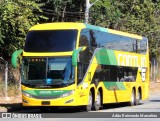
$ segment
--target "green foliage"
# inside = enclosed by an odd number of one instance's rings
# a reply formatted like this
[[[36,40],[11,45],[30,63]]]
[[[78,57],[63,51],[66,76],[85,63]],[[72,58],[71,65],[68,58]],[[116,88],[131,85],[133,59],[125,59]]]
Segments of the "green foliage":
[[[160,1],[150,0],[133,0],[135,1],[127,0],[100,0],[91,8],[92,12],[90,22],[92,24],[94,24],[111,28],[132,33],[138,34],[147,37],[149,40],[149,45],[151,54],[156,56],[159,57],[160,55],[160,29]]]
[[[0,30],[0,43],[4,43],[3,40],[3,36],[1,31],[1,28]],[[0,25],[0,29],[1,27],[2,29],[1,25]],[[1,22],[0,21],[0,23],[1,23]]]
[[[27,32],[30,27],[35,24],[44,22],[71,21],[76,22],[76,21],[80,22],[84,22],[85,8],[85,0],[26,0],[1,0],[0,3],[0,56],[6,57],[11,55],[13,51],[17,50],[22,48],[24,44],[24,40]],[[149,45],[151,54],[160,58],[160,1],[158,0],[98,0],[90,9],[89,23],[92,24],[119,30],[137,34],[144,36],[149,38]],[[90,0],[90,3],[93,3],[97,0]]]
[[[2,56],[6,59],[10,56],[12,52],[18,49],[23,48],[24,42],[25,37],[28,30],[32,25],[37,24],[40,17],[36,14],[34,13],[42,12],[39,4],[35,3],[35,1],[31,0],[9,0],[11,1],[6,1],[1,3],[0,6],[0,34],[0,51],[1,55],[0,56]]]
[[[60,21],[58,22],[64,21],[69,21],[67,22],[75,21],[73,22],[78,21],[82,21],[80,22],[84,21],[85,2],[85,0],[64,0],[66,1],[62,0],[41,0],[44,4],[43,8],[42,6],[43,14],[43,15],[49,18],[47,21],[48,22],[55,22]]]

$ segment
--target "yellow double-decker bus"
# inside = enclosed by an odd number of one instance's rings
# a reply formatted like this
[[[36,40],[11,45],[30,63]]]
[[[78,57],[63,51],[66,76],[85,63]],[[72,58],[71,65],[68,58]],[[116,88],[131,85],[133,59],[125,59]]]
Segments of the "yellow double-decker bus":
[[[23,106],[38,106],[42,109],[47,109],[51,108],[55,109],[60,106],[82,106],[85,110],[89,111],[93,109],[98,111],[102,106],[104,104],[126,102],[133,106],[139,104],[140,100],[143,100],[147,98],[149,94],[149,57],[148,42],[147,38],[137,35],[101,27],[91,25],[82,23],[71,23],[62,22],[58,23],[51,23],[35,25],[29,31],[27,35],[25,45],[23,50],[15,51],[12,56],[12,65],[17,68],[17,58],[21,56],[22,98],[23,102]]]

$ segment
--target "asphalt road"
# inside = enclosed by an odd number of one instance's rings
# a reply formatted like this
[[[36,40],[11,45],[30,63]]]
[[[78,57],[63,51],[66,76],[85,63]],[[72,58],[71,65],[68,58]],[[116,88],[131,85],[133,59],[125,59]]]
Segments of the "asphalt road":
[[[104,121],[116,121],[114,120],[123,121],[135,121],[135,117],[136,119],[136,121],[143,121],[141,120],[148,121],[158,121],[160,120],[160,94],[158,95],[150,96],[149,100],[141,101],[140,105],[134,106],[129,106],[125,103],[119,104],[109,104],[104,106],[103,109],[102,109],[98,111],[84,112],[80,109],[82,108],[68,108],[70,109],[65,108],[61,108],[57,111],[53,113],[41,113],[39,109],[37,108],[28,109],[28,108],[24,110],[12,110],[11,114],[12,113],[18,114],[20,113],[22,117],[25,115],[33,116],[35,113],[35,115],[45,117],[45,120],[46,121],[62,121],[66,120],[71,121],[79,121],[77,120],[83,121],[81,120],[88,121],[90,120],[95,121],[99,120]],[[11,119],[6,118],[2,118],[4,119],[0,119],[0,121],[8,121]],[[37,118],[36,117],[35,121],[39,121],[44,120],[44,118],[41,119]],[[12,121],[22,120],[22,119],[17,119],[15,116],[13,120],[12,118]],[[48,117],[53,117],[51,118],[46,118]],[[23,120],[27,120],[29,119],[24,119]],[[155,118],[158,116],[159,118]],[[150,115],[150,119],[149,117]]]
[[[114,104],[110,104],[104,105],[102,109],[98,111],[90,111],[93,112],[160,112],[160,94],[158,95],[151,95],[147,100],[141,101],[139,105],[135,106],[128,106],[128,104],[126,103]],[[62,108],[64,107],[60,108],[55,112],[51,113],[54,115],[54,114],[58,114],[71,113],[72,115],[77,114],[81,115],[81,114],[85,113],[85,114],[88,112],[84,112],[81,108],[74,108],[76,107],[70,108]],[[27,109],[14,110],[9,111],[11,112],[28,113],[41,113],[39,109],[37,108],[30,108],[32,109],[27,108]]]

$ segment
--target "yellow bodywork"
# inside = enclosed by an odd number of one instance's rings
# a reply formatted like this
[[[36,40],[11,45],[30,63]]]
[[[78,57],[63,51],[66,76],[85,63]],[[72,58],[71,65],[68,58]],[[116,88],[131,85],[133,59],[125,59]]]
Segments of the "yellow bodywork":
[[[88,71],[85,76],[83,82],[78,85],[77,84],[77,66],[76,68],[75,81],[76,83],[70,86],[62,88],[52,89],[55,90],[74,90],[74,94],[71,95],[63,98],[51,99],[40,99],[30,98],[24,95],[22,95],[23,103],[24,106],[42,106],[42,100],[43,101],[50,101],[50,105],[43,105],[44,106],[75,106],[88,105],[88,100],[89,92],[92,88],[95,92],[94,94],[94,98],[95,100],[97,94],[97,90],[102,89],[103,95],[103,102],[104,104],[109,103],[122,102],[126,102],[130,101],[131,93],[132,93],[132,89],[135,88],[137,94],[139,88],[141,88],[142,92],[142,99],[146,99],[148,97],[149,91],[149,56],[148,52],[145,54],[138,54],[126,52],[118,51],[114,51],[115,56],[118,61],[118,66],[127,66],[138,67],[137,78],[138,79],[134,82],[126,82],[120,83],[122,84],[124,89],[120,90],[116,90],[116,87],[110,87],[114,89],[108,90],[106,87],[102,81],[102,80],[96,85],[92,83],[91,82],[92,79],[96,69],[98,67],[98,63],[95,56],[93,58],[89,66]],[[78,30],[76,49],[78,48],[78,43],[80,36],[80,31],[84,28],[86,28],[85,24],[81,23],[65,23],[61,22],[63,23],[58,23],[40,24],[35,26],[30,29],[30,31],[37,30],[51,30],[74,29]],[[36,56],[43,57],[48,57],[67,56],[71,56],[73,52],[65,52],[51,53],[53,52],[47,53],[39,53],[23,52],[23,56],[26,57],[38,57]],[[114,34],[123,35],[141,40],[142,38],[141,36],[127,33],[114,30],[108,29],[108,32]],[[142,66],[147,68],[146,78],[145,82],[143,82],[140,75],[141,71],[140,69]],[[29,90],[41,90],[39,89],[29,88],[22,85],[22,91]],[[74,100],[69,103],[65,103],[70,100]],[[42,89],[45,90],[50,90],[48,89]]]

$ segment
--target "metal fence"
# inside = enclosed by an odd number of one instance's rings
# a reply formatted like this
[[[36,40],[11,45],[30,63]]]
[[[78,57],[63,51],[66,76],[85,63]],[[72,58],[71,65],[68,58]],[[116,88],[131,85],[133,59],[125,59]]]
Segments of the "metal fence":
[[[6,61],[2,58],[0,58],[0,97],[2,100],[4,96],[4,98],[13,97],[19,95],[21,92],[20,77],[19,69],[13,69],[10,63],[9,65],[7,61]]]
[[[150,81],[153,82],[160,82],[160,61],[154,58],[152,60],[151,58],[150,65]]]
[[[10,63],[9,65],[8,62],[4,60],[4,59],[0,57],[0,95],[1,99],[3,97],[7,97],[5,98],[9,97],[16,96],[19,94],[21,94],[21,88],[20,73],[19,69],[13,69]],[[150,61],[150,80],[153,84],[153,82],[157,83],[155,82],[160,82],[160,61],[159,61],[154,58]]]

